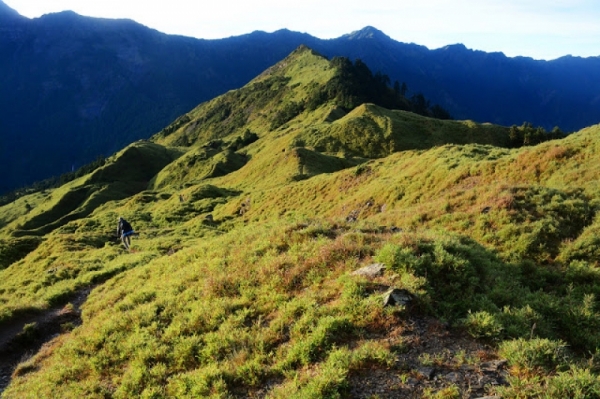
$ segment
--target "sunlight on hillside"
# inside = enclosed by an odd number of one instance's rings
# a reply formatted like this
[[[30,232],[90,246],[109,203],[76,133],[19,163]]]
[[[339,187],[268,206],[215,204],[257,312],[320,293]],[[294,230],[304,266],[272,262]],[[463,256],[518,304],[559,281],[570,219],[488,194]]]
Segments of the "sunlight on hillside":
[[[38,342],[42,315],[75,309],[74,300],[92,290],[83,304],[80,323],[70,323],[32,355],[20,358],[2,398],[262,397],[275,398],[351,397],[361,391],[379,397],[358,382],[381,374],[396,381],[384,391],[393,398],[418,392],[426,397],[465,397],[498,393],[504,397],[596,397],[600,389],[597,360],[600,337],[598,250],[600,191],[600,125],[533,146],[510,148],[509,128],[427,117],[370,103],[345,110],[348,98],[328,97],[320,90],[336,77],[335,64],[302,47],[245,86],[198,106],[147,141],[136,142],[109,158],[103,166],[56,189],[34,192],[0,208],[0,328],[10,329],[25,321],[16,339],[24,345]],[[433,326],[426,337],[454,337],[465,346],[438,355],[425,351],[420,339],[407,339],[421,323]],[[136,231],[129,253],[115,235],[119,215],[130,221]],[[464,382],[491,364],[503,364],[493,371],[494,382],[477,388]],[[411,300],[395,306],[384,306],[384,298],[395,288]],[[352,272],[373,264],[382,266],[380,274],[370,277]],[[435,387],[423,370],[438,370],[440,385]],[[451,382],[450,374],[466,376]]]

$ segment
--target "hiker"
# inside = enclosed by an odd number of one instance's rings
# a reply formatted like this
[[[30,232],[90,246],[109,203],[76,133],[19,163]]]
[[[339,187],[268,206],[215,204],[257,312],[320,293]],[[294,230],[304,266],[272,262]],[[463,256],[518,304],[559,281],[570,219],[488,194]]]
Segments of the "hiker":
[[[130,223],[121,217],[119,217],[118,220],[117,237],[120,237],[126,249],[130,251],[130,236],[135,233]]]

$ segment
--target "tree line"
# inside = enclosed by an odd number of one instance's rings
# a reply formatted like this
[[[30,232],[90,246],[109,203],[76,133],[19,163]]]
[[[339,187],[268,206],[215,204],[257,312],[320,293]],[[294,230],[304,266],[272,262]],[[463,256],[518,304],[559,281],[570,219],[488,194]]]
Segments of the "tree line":
[[[554,127],[550,132],[546,131],[543,127],[538,127],[534,128],[532,124],[528,122],[524,122],[521,126],[512,125],[509,129],[509,146],[512,148],[518,148],[518,147],[535,145],[546,141],[563,138],[567,135],[558,127]]]
[[[421,93],[415,94],[409,98],[405,97],[408,91],[407,84],[396,81],[392,85],[389,76],[380,72],[374,74],[362,60],[357,59],[353,62],[345,57],[333,57],[330,63],[337,71],[334,77],[321,89],[312,94],[307,103],[307,109],[314,109],[325,101],[334,100],[338,106],[350,110],[364,103],[372,103],[390,109],[397,109],[409,111],[425,116],[441,119],[453,119],[448,111],[438,104],[433,104]]]
[[[335,57],[330,60],[330,65],[337,70],[335,74],[324,86],[316,87],[310,91],[306,100],[298,102],[292,102],[284,105],[273,119],[271,125],[271,129],[275,129],[292,119],[306,110],[314,110],[327,102],[333,102],[338,106],[349,111],[365,103],[372,103],[388,109],[396,109],[409,111],[425,116],[440,119],[452,119],[450,113],[438,104],[433,104],[420,92],[408,98],[406,96],[408,89],[405,81],[401,84],[396,80],[392,86],[389,76],[380,72],[373,73],[362,60],[357,59],[353,62],[345,57]]]

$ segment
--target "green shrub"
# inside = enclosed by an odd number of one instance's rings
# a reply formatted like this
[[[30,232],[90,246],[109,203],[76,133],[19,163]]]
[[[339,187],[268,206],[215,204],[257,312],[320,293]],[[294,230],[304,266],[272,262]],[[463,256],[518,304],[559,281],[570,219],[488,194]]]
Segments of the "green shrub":
[[[581,399],[596,399],[600,398],[600,377],[588,369],[576,366],[572,366],[569,370],[559,372],[554,375],[540,376],[508,377],[509,385],[496,388],[493,392],[505,399],[536,398],[551,399],[558,398]]]
[[[566,344],[562,341],[555,341],[542,338],[526,339],[520,338],[515,340],[505,341],[500,344],[499,350],[499,354],[507,359],[510,365],[521,370],[526,370],[535,373],[539,372],[546,373],[562,369],[568,366],[569,357],[566,348]]]
[[[600,398],[600,377],[589,370],[573,366],[567,371],[558,373],[555,377],[549,379],[547,386],[547,390],[546,394],[548,398],[560,398],[583,399],[596,399]]]
[[[365,342],[353,350],[343,347],[339,348],[333,347],[325,360],[316,366],[316,372],[310,372],[305,375],[301,373],[294,374],[294,378],[274,390],[270,397],[275,398],[295,398],[299,399],[312,398],[316,399],[323,398],[340,398],[345,397],[349,372],[365,368],[371,365],[377,365],[389,367],[393,364],[393,355],[385,348],[375,342]]]
[[[342,340],[347,334],[352,332],[352,325],[347,317],[339,317],[327,316],[317,320],[317,324],[308,331],[303,337],[295,341],[292,341],[292,345],[280,367],[283,369],[290,367],[304,366],[320,359],[336,341]],[[293,328],[298,334],[304,326],[298,325]]]
[[[460,391],[458,387],[454,385],[447,387],[436,391],[430,388],[424,390],[422,398],[425,399],[459,399],[462,397]]]
[[[377,261],[384,263],[393,270],[402,274],[409,274],[425,279],[426,283],[423,287],[434,304],[434,311],[438,316],[452,320],[463,317],[471,307],[473,298],[479,290],[484,276],[484,271],[480,266],[480,254],[470,248],[468,244],[454,238],[433,241],[427,240],[418,240],[410,246],[391,244],[386,244],[376,255]]]
[[[32,322],[34,323],[29,323],[24,325],[22,330],[17,336],[18,341],[23,343],[27,343],[36,340],[40,334],[40,330],[36,322]]]
[[[468,333],[475,338],[498,338],[502,332],[503,328],[501,323],[497,320],[496,316],[484,311],[480,311],[472,313],[470,311],[462,323],[467,330]]]
[[[506,306],[496,315],[497,319],[503,327],[503,338],[522,338],[536,336],[548,337],[554,335],[554,331],[552,331],[552,321],[542,316],[539,312],[535,310],[529,304],[522,307],[514,307]]]
[[[379,262],[384,264],[396,272],[405,273],[412,273],[419,265],[418,259],[412,248],[404,247],[395,244],[389,243],[383,246],[377,253],[375,259]]]

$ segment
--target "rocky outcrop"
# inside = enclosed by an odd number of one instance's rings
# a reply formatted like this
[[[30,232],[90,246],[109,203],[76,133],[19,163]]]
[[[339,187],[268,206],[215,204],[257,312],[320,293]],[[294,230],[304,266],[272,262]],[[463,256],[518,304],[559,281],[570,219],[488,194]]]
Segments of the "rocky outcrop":
[[[350,274],[357,276],[363,276],[372,279],[377,277],[382,276],[385,269],[385,265],[381,263],[375,263],[362,268],[355,271]]]

